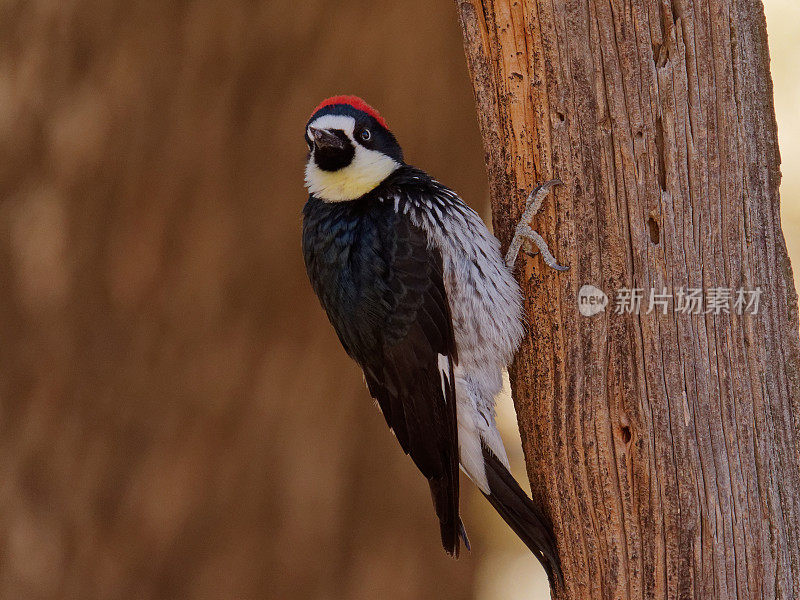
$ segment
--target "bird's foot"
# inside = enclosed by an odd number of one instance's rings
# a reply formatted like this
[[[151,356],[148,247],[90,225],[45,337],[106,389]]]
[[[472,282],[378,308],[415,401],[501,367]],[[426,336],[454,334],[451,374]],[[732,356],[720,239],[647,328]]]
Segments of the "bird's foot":
[[[520,250],[525,246],[525,252],[535,256],[531,244],[535,244],[545,263],[552,268],[559,271],[566,271],[569,267],[558,265],[542,236],[530,227],[530,220],[539,210],[545,197],[553,186],[563,183],[556,179],[544,183],[535,188],[527,198],[525,210],[517,226],[511,243],[505,258],[506,263],[509,269],[513,268]]]

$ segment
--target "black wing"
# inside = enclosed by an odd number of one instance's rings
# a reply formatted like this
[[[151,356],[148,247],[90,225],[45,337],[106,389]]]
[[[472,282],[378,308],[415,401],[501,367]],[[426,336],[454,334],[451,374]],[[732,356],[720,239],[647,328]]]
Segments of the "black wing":
[[[459,515],[459,469],[454,366],[457,359],[451,316],[443,281],[441,256],[437,250],[428,248],[424,232],[410,224],[395,228],[397,236],[389,283],[392,294],[397,300],[394,312],[389,316],[381,351],[362,363],[370,393],[379,403],[387,423],[394,432],[402,447],[428,479],[441,530],[442,544],[447,552],[457,556],[459,549],[459,535],[464,535]]]
[[[435,509],[440,522],[443,547],[448,553],[458,555],[460,534],[466,540],[459,514],[459,466],[454,369],[457,360],[452,321],[443,280],[442,258],[438,250],[429,247],[426,233],[412,223],[407,215],[386,206],[356,213],[358,207],[333,206],[308,203],[304,222],[304,250],[310,279],[345,349],[362,366],[370,393],[378,402],[386,420],[402,447],[429,481]]]

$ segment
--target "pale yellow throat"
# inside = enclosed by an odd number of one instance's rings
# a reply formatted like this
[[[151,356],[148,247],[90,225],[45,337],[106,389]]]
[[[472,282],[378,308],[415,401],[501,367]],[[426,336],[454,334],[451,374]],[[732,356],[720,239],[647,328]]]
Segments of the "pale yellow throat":
[[[401,165],[398,162],[379,152],[367,149],[355,143],[356,148],[354,158],[348,166],[333,172],[320,169],[314,161],[313,156],[309,158],[305,173],[305,183],[310,193],[323,200],[332,202],[353,200],[362,196],[375,188]]]

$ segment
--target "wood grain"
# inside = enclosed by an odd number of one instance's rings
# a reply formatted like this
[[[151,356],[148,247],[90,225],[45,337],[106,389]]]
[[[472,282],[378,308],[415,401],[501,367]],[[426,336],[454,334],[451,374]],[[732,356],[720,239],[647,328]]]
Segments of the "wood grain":
[[[546,268],[539,257],[522,257],[517,264],[526,299],[530,331],[512,370],[511,379],[533,495],[553,516],[567,584],[553,593],[557,599],[600,598],[800,598],[800,420],[797,299],[779,218],[779,158],[763,8],[758,0],[638,1],[456,0],[486,149],[495,232],[506,245],[532,185],[556,177],[565,182],[533,221],[561,263],[572,267],[565,275]],[[758,314],[686,314],[646,310],[651,291],[710,288],[763,289]],[[584,318],[577,310],[577,290],[584,284],[594,284],[611,296],[605,313]],[[640,314],[614,314],[614,295],[621,288],[643,288],[644,301]]]

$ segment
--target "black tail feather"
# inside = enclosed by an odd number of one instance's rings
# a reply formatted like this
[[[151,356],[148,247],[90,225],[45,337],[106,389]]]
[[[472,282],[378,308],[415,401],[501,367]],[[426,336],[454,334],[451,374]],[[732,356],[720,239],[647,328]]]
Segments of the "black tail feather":
[[[452,492],[448,493],[453,488],[444,478],[440,479],[429,479],[429,484],[436,513],[439,519],[442,545],[445,551],[457,559],[459,555],[459,538],[463,539],[467,550],[471,549],[458,511],[457,496],[455,506],[452,502]]]
[[[466,531],[464,527],[463,523],[459,518],[459,535],[463,542],[465,547],[466,547],[467,551],[471,551],[471,547]]]
[[[504,465],[485,445],[483,451],[490,494],[484,494],[494,508],[543,565],[552,586],[555,579],[563,583],[563,575],[561,571],[552,524],[549,519],[528,497]]]

